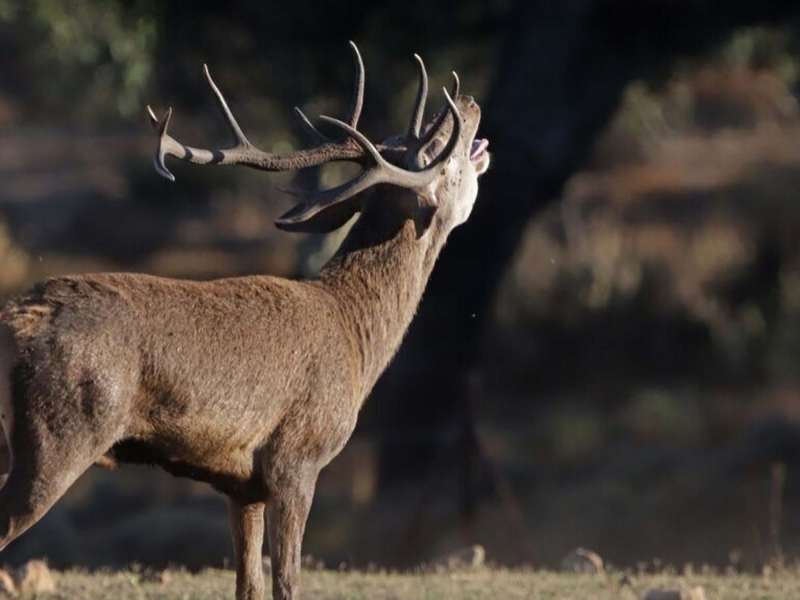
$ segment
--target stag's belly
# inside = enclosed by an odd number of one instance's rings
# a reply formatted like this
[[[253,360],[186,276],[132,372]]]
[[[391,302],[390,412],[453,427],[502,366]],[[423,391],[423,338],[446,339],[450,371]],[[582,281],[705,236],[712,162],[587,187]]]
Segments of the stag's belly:
[[[198,453],[197,448],[157,439],[137,439],[131,438],[120,441],[111,448],[110,455],[118,463],[142,464],[160,467],[172,475],[207,483],[222,492],[237,497],[259,494],[261,487],[258,477],[255,477],[253,455],[250,453],[220,448],[217,456]]]

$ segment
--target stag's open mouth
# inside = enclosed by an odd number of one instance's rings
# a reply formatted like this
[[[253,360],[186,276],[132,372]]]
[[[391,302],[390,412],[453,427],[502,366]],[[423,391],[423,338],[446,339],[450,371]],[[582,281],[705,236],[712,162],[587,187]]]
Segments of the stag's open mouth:
[[[472,143],[470,153],[470,160],[474,162],[478,161],[486,154],[489,144],[488,140],[484,139],[475,139]]]
[[[475,139],[472,143],[470,151],[470,160],[477,174],[481,175],[487,171],[489,166],[490,158],[488,151],[489,142],[485,139]]]

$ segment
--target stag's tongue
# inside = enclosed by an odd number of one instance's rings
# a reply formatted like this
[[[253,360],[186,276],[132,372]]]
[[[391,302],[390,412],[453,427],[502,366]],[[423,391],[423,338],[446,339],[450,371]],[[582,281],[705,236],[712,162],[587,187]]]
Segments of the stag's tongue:
[[[488,140],[484,139],[476,139],[472,142],[470,154],[470,159],[474,161],[479,159],[486,151],[489,145]]]

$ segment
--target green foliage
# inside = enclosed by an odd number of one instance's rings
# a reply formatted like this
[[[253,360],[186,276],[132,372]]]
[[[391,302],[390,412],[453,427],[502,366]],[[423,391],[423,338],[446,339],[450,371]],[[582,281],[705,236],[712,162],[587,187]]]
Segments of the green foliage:
[[[102,115],[128,116],[137,110],[143,89],[151,74],[157,37],[156,18],[142,10],[142,3],[111,1],[89,3],[66,0],[30,0],[20,5],[10,0],[1,0],[0,5],[0,34],[11,39],[12,49],[26,66],[27,102],[44,112],[57,108],[73,109],[73,118]]]
[[[769,105],[777,112],[792,110],[795,104],[790,96],[800,83],[800,43],[795,32],[787,27],[773,27],[753,26],[739,29],[708,54],[678,61],[670,72],[670,77],[635,81],[626,89],[621,107],[612,125],[612,132],[637,138],[640,143],[662,138],[673,133],[690,131],[710,116],[715,122],[710,125],[739,125],[747,121],[755,122],[765,115],[753,115],[753,105],[762,99],[762,106]],[[713,105],[710,111],[703,105],[710,101]],[[771,81],[758,81],[760,77]]]
[[[465,84],[469,92],[478,95],[488,80],[490,64],[489,30],[482,26],[486,19],[495,20],[510,10],[508,1],[489,7],[474,1],[462,3],[454,16],[452,8],[426,4],[399,7],[390,3],[358,3],[346,11],[335,11],[324,18],[310,18],[305,3],[277,5],[244,0],[228,4],[198,2],[189,9],[177,3],[159,3],[152,0],[25,0],[0,0],[0,67],[6,75],[0,79],[0,90],[20,106],[28,119],[58,122],[117,120],[140,115],[146,90],[156,90],[179,106],[192,110],[207,99],[204,81],[199,75],[200,65],[208,60],[220,85],[234,101],[244,102],[243,117],[249,109],[261,119],[269,119],[271,132],[282,126],[268,110],[271,99],[283,115],[287,105],[303,102],[324,105],[326,112],[341,108],[347,100],[351,69],[346,42],[349,37],[357,40],[367,62],[371,99],[367,119],[375,118],[385,124],[394,113],[395,101],[411,104],[417,76],[411,54],[417,50],[425,55],[432,79],[432,107],[442,103],[439,86],[447,81],[452,68],[471,74]],[[446,18],[452,29],[444,32],[429,26]],[[378,68],[392,76],[375,77]]]
[[[787,28],[769,28],[760,26],[740,29],[717,51],[718,59],[725,65],[755,69],[766,69],[776,72],[790,86],[797,85],[800,74],[800,47],[795,33]]]

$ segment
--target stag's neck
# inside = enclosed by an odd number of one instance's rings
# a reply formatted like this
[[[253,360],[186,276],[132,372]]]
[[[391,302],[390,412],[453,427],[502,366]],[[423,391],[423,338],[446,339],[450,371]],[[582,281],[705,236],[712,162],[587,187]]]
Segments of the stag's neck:
[[[447,229],[434,218],[425,234],[418,238],[415,224],[410,220],[405,220],[402,225],[393,227],[385,222],[376,226],[376,222],[390,218],[365,214],[355,225],[336,254],[320,273],[319,282],[339,300],[346,324],[354,334],[362,362],[364,397],[369,392],[396,352],[415,313],[436,260],[447,238]]]

